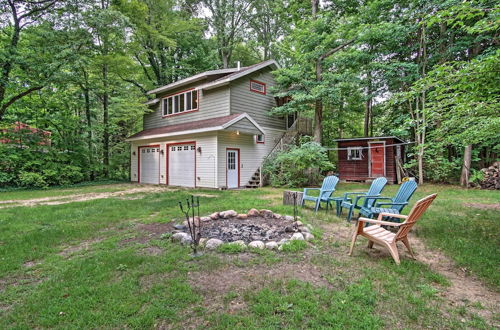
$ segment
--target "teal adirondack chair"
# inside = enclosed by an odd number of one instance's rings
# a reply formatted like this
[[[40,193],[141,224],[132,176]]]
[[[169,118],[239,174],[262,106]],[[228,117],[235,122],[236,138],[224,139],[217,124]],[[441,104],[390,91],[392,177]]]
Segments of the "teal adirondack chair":
[[[373,198],[373,202],[376,206],[366,207],[361,207],[360,211],[360,215],[364,217],[370,218],[374,218],[378,216],[378,214],[383,213],[400,214],[403,209],[408,203],[417,188],[417,184],[415,180],[411,180],[403,183],[400,187],[394,198],[386,197],[377,197]],[[395,221],[399,222],[400,218],[394,218]],[[377,202],[382,200],[386,202]]]
[[[387,180],[385,177],[381,177],[374,180],[371,185],[367,192],[348,192],[344,194],[344,198],[340,205],[340,208],[337,213],[341,216],[343,208],[348,209],[347,221],[351,221],[354,209],[360,209],[363,207],[371,207],[373,204],[373,197],[379,197],[381,193],[387,182]],[[363,205],[358,205],[359,199],[364,199]],[[354,197],[349,197],[351,195]],[[352,199],[356,196],[354,200]]]
[[[304,206],[306,200],[313,201],[315,202],[315,212],[317,212],[320,207],[321,202],[326,202],[328,207],[329,203],[329,199],[332,194],[335,190],[336,185],[339,181],[339,178],[335,176],[327,176],[323,181],[321,188],[305,188],[303,194],[301,205]],[[319,190],[319,196],[314,196],[310,195],[309,192],[314,190]]]

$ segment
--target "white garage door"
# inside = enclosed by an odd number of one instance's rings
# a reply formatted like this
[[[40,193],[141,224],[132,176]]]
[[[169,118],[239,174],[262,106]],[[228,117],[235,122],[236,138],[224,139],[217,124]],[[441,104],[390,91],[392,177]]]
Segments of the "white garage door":
[[[168,149],[169,150],[168,161],[168,184],[176,186],[195,187],[195,144],[177,144],[175,145],[170,145]]]
[[[140,183],[159,184],[159,172],[160,150],[159,146],[149,146],[145,147],[140,147],[140,175],[139,179]]]

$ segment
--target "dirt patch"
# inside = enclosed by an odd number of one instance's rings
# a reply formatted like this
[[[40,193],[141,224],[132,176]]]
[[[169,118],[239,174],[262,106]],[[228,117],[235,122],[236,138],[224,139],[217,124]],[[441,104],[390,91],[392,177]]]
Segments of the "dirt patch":
[[[26,200],[9,200],[0,202],[2,204],[7,204],[9,205],[0,206],[0,208],[4,208],[22,206],[51,205],[57,205],[75,202],[79,202],[98,199],[102,199],[116,197],[123,199],[128,195],[139,193],[150,193],[172,191],[176,191],[178,190],[159,186],[146,186],[113,192],[91,193],[48,197]],[[128,199],[136,199],[143,198],[145,195],[140,195],[136,196],[129,196]]]
[[[210,194],[206,194],[200,193],[199,194],[195,194],[192,196],[198,197],[213,198],[219,197],[216,195]]]
[[[24,263],[23,266],[27,268],[30,268],[35,267],[35,266],[40,264],[40,262],[34,261],[28,261]]]
[[[500,203],[493,204],[475,203],[464,203],[463,205],[467,207],[476,208],[484,210],[499,210],[500,212]]]
[[[89,249],[91,245],[98,243],[104,240],[104,238],[98,238],[94,239],[88,240],[83,241],[77,245],[71,246],[65,248],[60,252],[57,254],[66,258],[67,258],[75,253],[86,250],[85,251]]]
[[[143,249],[142,248],[139,252],[140,255],[157,256],[162,255],[164,252],[164,250],[158,247],[152,246],[151,247],[147,247]]]
[[[155,285],[168,280],[174,278],[174,273],[163,273],[159,274],[157,273],[153,273],[155,274],[145,275],[140,277],[139,282],[140,286],[143,291],[146,291],[150,289]]]

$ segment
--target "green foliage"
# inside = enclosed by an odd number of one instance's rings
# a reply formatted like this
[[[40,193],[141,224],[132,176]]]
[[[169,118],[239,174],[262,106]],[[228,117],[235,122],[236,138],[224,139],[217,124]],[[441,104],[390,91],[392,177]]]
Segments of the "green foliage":
[[[48,185],[44,178],[41,174],[33,172],[29,172],[21,171],[19,174],[19,185],[24,187],[45,188],[48,186]]]
[[[317,183],[322,177],[321,173],[328,171],[333,169],[333,165],[329,160],[325,148],[315,142],[306,142],[299,146],[293,146],[288,150],[277,153],[273,158],[267,160],[264,165],[263,173],[269,177],[272,186],[303,186],[309,183]],[[306,173],[308,170],[310,173]]]
[[[217,247],[217,251],[224,253],[232,254],[239,253],[246,251],[246,246],[242,244],[233,243],[232,241],[232,243],[228,243],[222,244]]]
[[[281,246],[282,250],[280,251],[291,253],[302,251],[308,247],[307,242],[302,240],[290,240]]]

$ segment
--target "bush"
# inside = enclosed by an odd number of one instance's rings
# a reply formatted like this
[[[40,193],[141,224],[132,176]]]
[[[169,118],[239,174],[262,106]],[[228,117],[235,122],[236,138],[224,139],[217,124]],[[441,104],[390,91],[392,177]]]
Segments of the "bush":
[[[320,181],[322,177],[321,173],[326,171],[333,170],[333,164],[329,161],[326,150],[319,144],[315,142],[307,142],[299,146],[294,146],[289,150],[278,153],[275,157],[266,161],[263,168],[263,172],[270,180],[271,186],[302,186]]]
[[[19,176],[19,185],[25,187],[46,188],[48,185],[44,178],[41,174],[33,172],[21,172]]]

